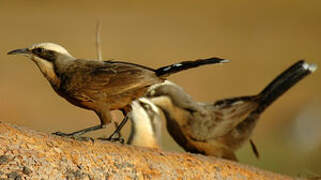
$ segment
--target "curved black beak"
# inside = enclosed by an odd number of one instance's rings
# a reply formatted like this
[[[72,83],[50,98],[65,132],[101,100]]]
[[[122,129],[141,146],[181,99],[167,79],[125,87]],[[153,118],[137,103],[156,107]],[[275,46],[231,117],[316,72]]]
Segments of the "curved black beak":
[[[13,50],[8,52],[7,55],[11,55],[22,54],[30,54],[30,52],[28,48],[22,48],[24,49],[19,49]]]

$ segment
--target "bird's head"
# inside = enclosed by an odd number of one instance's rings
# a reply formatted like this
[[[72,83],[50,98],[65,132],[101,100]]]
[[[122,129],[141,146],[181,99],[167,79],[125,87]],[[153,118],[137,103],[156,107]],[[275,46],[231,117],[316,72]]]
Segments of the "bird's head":
[[[133,121],[138,121],[135,123],[139,123],[143,124],[143,121],[154,121],[154,120],[156,116],[156,120],[159,115],[160,117],[160,112],[156,105],[153,104],[149,99],[145,98],[142,97],[132,103],[132,108],[133,110],[131,114]],[[152,123],[154,122],[149,122],[149,124]],[[143,119],[145,120],[140,120]]]
[[[164,82],[150,86],[145,96],[150,99],[153,103],[159,107],[164,111],[171,112],[176,112],[175,108],[176,109],[184,110],[190,112],[200,111],[204,112],[203,111],[198,102],[194,101],[192,97],[184,91],[184,89],[176,84],[168,80],[165,80]]]
[[[63,56],[72,57],[72,56],[63,46],[56,44],[48,42],[44,42],[46,43],[41,43],[35,44],[28,48],[25,48],[13,50],[7,53],[9,55],[21,55],[26,56],[33,60],[37,62],[42,60],[45,61],[50,62],[54,62],[57,58],[59,56]]]
[[[25,56],[29,58],[36,63],[40,70],[43,74],[50,82],[54,86],[60,83],[59,82],[55,68],[57,71],[57,67],[64,67],[67,61],[76,59],[65,49],[65,48],[60,45],[52,43],[46,42],[47,43],[43,43],[35,44],[28,48],[25,48],[13,50],[7,53],[9,55],[21,55]]]

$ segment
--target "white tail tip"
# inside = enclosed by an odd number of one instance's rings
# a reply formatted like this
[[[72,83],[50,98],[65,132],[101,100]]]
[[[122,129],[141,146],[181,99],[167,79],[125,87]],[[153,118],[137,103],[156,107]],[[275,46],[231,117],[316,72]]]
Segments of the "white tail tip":
[[[303,65],[303,66],[305,69],[311,71],[309,72],[313,72],[317,70],[318,66],[315,64],[309,64],[305,62]]]
[[[316,71],[318,67],[316,64],[312,64],[310,65],[309,66],[309,70],[312,72]]]
[[[227,59],[226,59],[225,59],[220,62],[222,63],[227,63],[231,61]]]

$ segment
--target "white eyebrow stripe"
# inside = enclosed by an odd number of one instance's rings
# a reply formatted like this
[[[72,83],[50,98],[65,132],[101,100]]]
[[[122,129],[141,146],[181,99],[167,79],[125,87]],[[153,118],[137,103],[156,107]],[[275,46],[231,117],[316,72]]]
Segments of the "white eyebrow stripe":
[[[63,46],[53,43],[49,42],[43,42],[45,43],[40,43],[32,45],[30,49],[41,48],[48,50],[55,51],[55,52],[69,56],[73,57],[72,56]]]

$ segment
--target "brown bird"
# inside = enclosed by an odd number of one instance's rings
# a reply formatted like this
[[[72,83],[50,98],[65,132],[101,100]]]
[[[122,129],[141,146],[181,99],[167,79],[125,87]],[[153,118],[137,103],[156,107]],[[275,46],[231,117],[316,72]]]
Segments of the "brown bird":
[[[165,115],[167,123],[167,129],[176,142],[188,152],[204,154],[233,160],[237,160],[234,152],[246,141],[249,140],[251,134],[259,118],[261,113],[279,97],[302,79],[317,69],[317,65],[310,65],[302,60],[294,64],[275,79],[262,91],[258,95],[250,96],[244,96],[220,100],[214,103],[207,103],[195,102],[189,95],[185,93],[183,89],[175,84],[168,81],[151,86],[147,95],[152,102],[161,108]],[[256,150],[254,144],[251,142],[254,153]]]
[[[159,108],[148,99],[143,97],[132,102],[131,106],[133,110],[129,113],[127,118],[131,120],[131,132],[127,144],[145,147],[154,148],[160,148],[161,140],[161,128],[162,126],[160,112]]]
[[[136,64],[127,62],[113,61],[105,61],[78,59],[74,57],[62,46],[52,43],[42,43],[33,45],[29,48],[19,49],[8,52],[9,55],[21,54],[30,58],[39,68],[42,73],[47,79],[55,91],[73,105],[94,111],[98,116],[100,120],[100,125],[91,127],[68,134],[59,132],[54,134],[65,136],[78,136],[88,132],[104,128],[112,121],[110,110],[120,110],[125,114],[130,111],[130,103],[134,100],[144,95],[148,87],[154,84],[159,83],[165,80],[167,76],[188,69],[197,67],[203,65],[227,62],[227,60],[216,58],[203,59],[192,61],[185,61],[156,69],[151,68]]]

